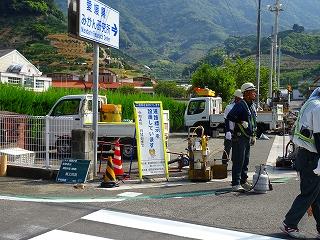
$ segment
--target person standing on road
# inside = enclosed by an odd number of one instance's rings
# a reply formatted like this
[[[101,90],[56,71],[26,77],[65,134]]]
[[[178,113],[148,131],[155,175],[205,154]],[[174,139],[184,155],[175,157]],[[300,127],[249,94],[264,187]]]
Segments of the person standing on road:
[[[232,137],[232,191],[239,191],[250,190],[253,186],[247,182],[248,174],[247,176],[250,153],[250,146],[255,144],[256,136],[256,111],[254,101],[256,97],[256,91],[255,86],[249,82],[245,83],[241,86],[241,91],[243,94],[243,99],[234,105],[234,107],[230,111],[227,116],[227,120],[231,121],[235,123],[234,131]]]
[[[293,139],[294,144],[298,147],[295,163],[296,170],[300,173],[300,194],[295,199],[282,224],[280,228],[283,232],[294,238],[306,238],[298,229],[298,224],[311,205],[314,218],[316,222],[317,238],[320,239],[320,170],[317,166],[320,159],[320,87],[314,90],[314,91],[306,102],[305,102],[300,111],[296,123]]]
[[[233,102],[226,106],[224,113],[225,125],[225,132],[224,147],[224,151],[222,157],[223,160],[227,160],[227,162],[230,158],[230,152],[232,145],[232,134],[234,130],[234,125],[235,123],[227,119],[227,116],[228,114],[235,104],[241,100],[243,96],[242,95],[241,89],[237,89],[234,93],[234,98]]]

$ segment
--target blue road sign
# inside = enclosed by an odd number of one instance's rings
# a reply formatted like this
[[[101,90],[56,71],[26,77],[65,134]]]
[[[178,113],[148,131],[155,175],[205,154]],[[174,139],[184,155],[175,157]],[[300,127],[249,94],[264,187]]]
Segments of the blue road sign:
[[[113,9],[101,2],[96,0],[80,0],[79,23],[79,36],[86,39],[90,40],[94,42],[109,46],[119,49],[119,12]]]

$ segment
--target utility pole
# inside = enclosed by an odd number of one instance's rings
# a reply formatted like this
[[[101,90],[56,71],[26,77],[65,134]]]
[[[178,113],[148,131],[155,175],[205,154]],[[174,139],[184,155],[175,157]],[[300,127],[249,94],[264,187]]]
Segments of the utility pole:
[[[261,0],[259,0],[258,6],[257,26],[257,44],[256,63],[256,81],[257,91],[256,106],[258,110],[260,107],[260,75],[261,57]]]
[[[273,96],[273,51],[274,47],[273,36],[273,27],[272,30],[271,37],[271,41],[270,58],[270,73],[269,86],[268,91],[269,95],[269,99],[271,100]]]
[[[278,85],[277,86],[279,90],[280,88],[280,69],[281,53],[281,39],[279,39],[278,50],[278,66],[277,81]]]
[[[270,11],[275,13],[274,34],[273,32],[273,42],[274,46],[273,51],[273,72],[274,82],[277,82],[277,56],[278,38],[279,19],[279,12],[282,11],[283,11],[282,6],[282,4],[280,4],[280,0],[276,0],[276,1],[275,5],[271,6],[269,6],[269,9]]]

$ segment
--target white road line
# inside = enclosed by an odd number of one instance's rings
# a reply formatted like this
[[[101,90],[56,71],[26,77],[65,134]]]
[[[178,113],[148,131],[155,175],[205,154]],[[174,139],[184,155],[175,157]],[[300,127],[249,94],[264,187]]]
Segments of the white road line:
[[[289,141],[290,140],[289,136],[276,136],[275,138],[269,154],[268,157],[266,164],[271,166],[275,166],[277,158],[280,156],[281,158],[283,155],[283,149],[285,149],[286,145]],[[283,138],[285,138],[284,140],[284,144],[283,142]]]
[[[257,240],[274,240],[279,238],[273,238],[273,237],[258,235],[254,234],[216,228],[187,223],[169,220],[141,216],[105,210],[100,210],[83,217],[82,219],[98,222],[138,229],[173,235],[183,237],[196,239],[209,240],[215,239],[232,240],[240,240],[244,239]]]
[[[269,166],[267,170],[270,178],[285,178],[290,177],[288,178],[293,178],[297,177],[297,173],[295,170],[291,169],[280,169],[275,168],[278,157],[282,157],[285,153],[284,151],[287,144],[290,140],[290,136],[275,136],[275,138],[267,160],[266,165]]]
[[[117,194],[117,196],[124,197],[129,197],[133,198],[143,194],[144,193],[132,192],[124,192],[120,194]]]
[[[62,240],[66,239],[71,240],[111,240],[113,239],[99,237],[83,234],[70,232],[58,230],[54,230],[41,235],[40,235],[30,239],[28,240],[56,240],[60,239]]]
[[[52,203],[81,203],[100,202],[117,202],[127,200],[123,198],[75,198],[71,199],[65,198],[61,198],[57,199],[53,198],[40,198],[18,197],[4,196],[0,196],[0,200],[16,201],[27,202],[33,202]]]

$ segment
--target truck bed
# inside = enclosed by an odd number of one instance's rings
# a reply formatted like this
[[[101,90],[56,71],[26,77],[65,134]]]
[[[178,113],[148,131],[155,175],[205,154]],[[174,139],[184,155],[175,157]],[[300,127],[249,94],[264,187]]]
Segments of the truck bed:
[[[118,137],[122,138],[127,137],[131,137],[131,138],[135,137],[135,123],[131,122],[99,122],[98,125],[98,137]],[[83,126],[86,127],[91,128],[93,124],[89,123],[87,123]]]
[[[272,118],[272,112],[270,111],[268,112],[258,112],[257,115],[257,122],[270,123],[272,123],[273,119]],[[213,123],[224,123],[224,114],[222,113],[220,114],[214,114],[210,115],[210,122]]]

